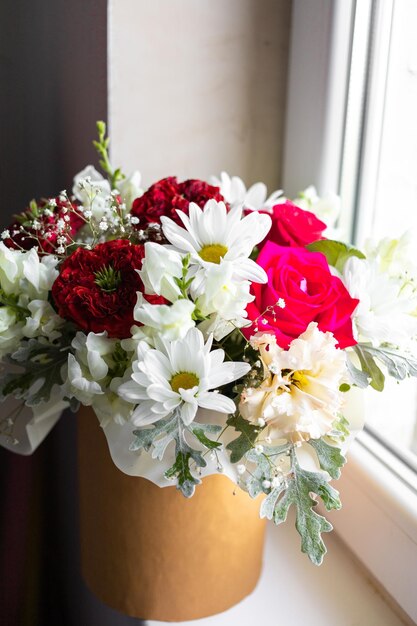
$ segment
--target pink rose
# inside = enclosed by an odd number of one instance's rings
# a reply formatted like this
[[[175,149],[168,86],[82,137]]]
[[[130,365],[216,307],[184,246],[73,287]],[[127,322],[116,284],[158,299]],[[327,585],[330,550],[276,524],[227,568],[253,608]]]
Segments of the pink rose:
[[[303,247],[312,242],[323,238],[322,233],[327,225],[317,218],[312,212],[304,210],[300,208],[290,201],[286,201],[285,203],[277,204],[272,208],[272,213],[269,213],[272,219],[272,225],[267,239],[277,244],[284,246],[292,246]]]
[[[243,330],[248,338],[257,330],[274,334],[279,345],[286,349],[291,341],[305,331],[311,321],[317,322],[320,331],[332,331],[341,349],[356,344],[353,336],[351,316],[359,301],[351,297],[340,279],[331,274],[326,258],[322,253],[309,251],[303,248],[280,246],[267,240],[257,260],[258,264],[265,269],[269,281],[265,284],[253,284],[251,289],[256,299],[247,306],[248,318],[255,323]],[[275,306],[280,298],[285,302],[285,308]]]

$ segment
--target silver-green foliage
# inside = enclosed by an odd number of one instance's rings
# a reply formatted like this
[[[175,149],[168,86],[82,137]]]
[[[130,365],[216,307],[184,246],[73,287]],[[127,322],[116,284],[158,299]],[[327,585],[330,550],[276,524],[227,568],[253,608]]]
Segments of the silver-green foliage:
[[[215,435],[221,430],[221,426],[210,424],[192,423],[187,426],[183,423],[178,413],[174,412],[170,417],[159,421],[150,427],[143,428],[133,431],[135,438],[129,447],[133,451],[144,450],[151,453],[153,458],[162,459],[168,446],[171,442],[175,442],[175,460],[173,464],[165,473],[166,479],[176,479],[178,488],[186,498],[190,498],[194,493],[195,487],[202,482],[192,471],[190,466],[193,465],[197,469],[205,467],[207,463],[203,455],[204,450],[215,450],[221,447],[221,442],[211,440],[207,435]],[[186,439],[186,432],[200,444],[199,449],[189,444]]]

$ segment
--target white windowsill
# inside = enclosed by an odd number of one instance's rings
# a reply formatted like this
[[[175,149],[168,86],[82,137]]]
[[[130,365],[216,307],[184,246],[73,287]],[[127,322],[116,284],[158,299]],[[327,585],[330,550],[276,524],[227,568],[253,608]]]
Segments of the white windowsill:
[[[289,517],[287,523],[275,528],[271,522],[268,526],[264,568],[259,584],[252,594],[235,607],[221,614],[200,620],[182,623],[191,626],[252,626],[256,624],[286,624],[290,626],[305,624],[312,626],[350,626],[354,624],[370,626],[401,626],[407,623],[397,616],[373,585],[370,579],[335,533],[325,534],[325,540],[329,551],[322,566],[318,568],[312,565],[300,551],[299,537],[294,527],[294,517]],[[148,621],[148,626],[157,626],[162,622]]]
[[[335,486],[340,490],[343,507],[341,511],[328,515],[341,538],[352,551],[366,566],[370,572],[389,593],[406,613],[417,623],[417,597],[415,591],[415,570],[417,562],[417,488],[415,472],[409,469],[395,456],[376,442],[372,436],[365,432],[353,443],[348,455],[348,463],[342,472],[342,476]]]

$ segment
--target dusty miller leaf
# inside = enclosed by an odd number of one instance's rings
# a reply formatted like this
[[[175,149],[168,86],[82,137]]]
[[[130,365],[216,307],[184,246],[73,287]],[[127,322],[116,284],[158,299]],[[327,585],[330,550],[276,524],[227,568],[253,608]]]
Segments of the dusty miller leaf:
[[[207,465],[200,451],[195,450],[189,446],[185,439],[184,432],[184,428],[180,417],[177,417],[178,425],[176,437],[175,436],[176,447],[175,451],[176,459],[173,465],[165,473],[166,478],[177,478],[177,487],[186,498],[192,497],[194,493],[196,485],[200,484],[201,480],[192,474],[189,465],[193,460],[198,468],[204,467]]]
[[[322,473],[304,470],[299,465],[294,451],[292,451],[292,474],[287,477],[287,487],[285,493],[277,502],[274,513],[274,523],[279,524],[286,520],[290,506],[294,505],[296,509],[296,528],[301,537],[301,551],[306,553],[312,562],[317,565],[321,564],[326,550],[321,534],[332,530],[332,525],[322,516],[313,511],[318,502],[312,498],[311,493],[320,496],[327,510],[339,509],[341,505],[338,492],[328,484]]]
[[[143,448],[144,450],[148,451],[156,439],[164,434],[170,438],[170,442],[175,437],[175,433],[178,427],[178,417],[174,414],[168,418],[160,420],[148,428],[143,428],[132,431],[136,438],[130,445],[129,449],[132,451],[137,451]]]
[[[278,499],[281,494],[285,489],[285,483],[283,482],[279,487],[273,488],[270,492],[261,503],[260,512],[260,517],[269,519],[267,520],[272,520],[274,516],[275,509]]]
[[[388,374],[398,380],[403,380],[409,376],[413,377],[417,377],[417,359],[410,355],[404,355],[390,348],[374,348],[373,346],[364,344],[358,344],[362,350],[364,352],[377,359],[387,367]]]
[[[366,372],[356,367],[350,359],[348,355],[346,355],[346,361],[347,369],[353,384],[362,389],[367,388],[369,384],[370,375]]]
[[[331,477],[335,479],[339,479],[341,472],[341,467],[345,464],[346,460],[342,454],[340,448],[331,445],[322,439],[310,439],[308,442],[315,450],[318,457],[321,469],[328,472]]]
[[[220,448],[222,445],[222,443],[218,441],[214,441],[207,437],[207,433],[215,434],[219,433],[222,429],[221,425],[209,424],[204,424],[196,422],[192,422],[188,427],[188,428],[204,447],[210,450]]]
[[[63,385],[63,369],[67,362],[69,347],[64,347],[35,339],[30,339],[26,341],[22,341],[21,346],[4,361],[14,367],[16,371],[6,373],[2,378],[0,385],[0,402],[8,395],[24,400],[26,406],[35,406],[40,403],[49,401],[54,385]]]
[[[356,344],[353,348],[358,356],[361,365],[362,371],[368,374],[371,380],[370,384],[376,391],[383,391],[385,378],[383,373],[375,362],[373,355],[368,351],[368,347],[363,344]]]
[[[240,435],[234,440],[229,443],[226,447],[230,452],[230,459],[233,464],[239,462],[246,453],[253,448],[255,441],[259,433],[259,428],[253,425],[239,415],[230,417],[227,424],[233,427],[236,431],[240,432]]]

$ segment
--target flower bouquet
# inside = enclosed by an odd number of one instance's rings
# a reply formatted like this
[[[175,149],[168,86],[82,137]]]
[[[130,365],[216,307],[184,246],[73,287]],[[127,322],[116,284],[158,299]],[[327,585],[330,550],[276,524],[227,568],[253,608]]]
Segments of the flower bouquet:
[[[143,192],[139,172],[126,176],[110,164],[105,125],[99,121],[97,146],[104,177],[90,165],[75,177],[72,192],[32,202],[0,236],[0,356],[3,370],[0,395],[6,406],[0,422],[1,444],[22,453],[31,453],[66,409],[83,410],[80,422],[81,465],[87,473],[101,463],[98,451],[105,436],[112,460],[124,475],[107,466],[104,474],[90,476],[90,488],[84,492],[84,507],[97,496],[97,480],[124,531],[116,549],[128,555],[122,516],[134,518],[135,496],[120,505],[125,484],[154,503],[150,519],[161,534],[168,521],[190,532],[191,525],[200,523],[195,542],[208,525],[207,517],[237,508],[231,530],[215,528],[206,550],[216,552],[215,536],[226,533],[230,548],[249,552],[261,525],[252,515],[255,506],[263,517],[280,525],[293,505],[303,550],[314,564],[320,564],[326,551],[321,534],[331,530],[331,524],[315,510],[319,499],[327,510],[341,508],[338,493],[329,481],[339,478],[347,445],[363,423],[357,392],[369,385],[382,392],[385,373],[400,380],[417,374],[413,345],[417,332],[417,274],[407,259],[407,238],[369,245],[365,253],[335,239],[336,198],[319,199],[311,188],[292,201],[275,192],[269,198],[261,182],[247,190],[241,180],[224,174],[210,181],[162,179]],[[177,492],[196,501],[187,520],[179,523],[183,502]],[[259,572],[260,558],[245,593],[254,585]],[[226,503],[219,489],[220,483],[232,496]],[[158,504],[158,494],[165,494],[170,507]],[[204,489],[214,494],[208,505],[204,500]],[[113,536],[102,541],[107,547],[117,543]],[[96,524],[89,535],[101,532]],[[222,482],[209,481],[218,474]]]

